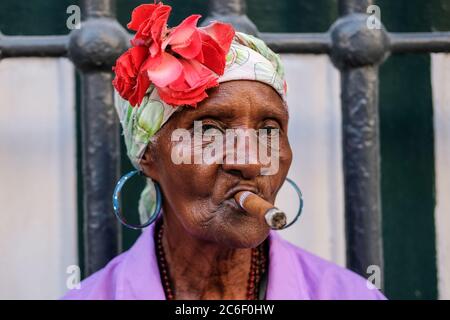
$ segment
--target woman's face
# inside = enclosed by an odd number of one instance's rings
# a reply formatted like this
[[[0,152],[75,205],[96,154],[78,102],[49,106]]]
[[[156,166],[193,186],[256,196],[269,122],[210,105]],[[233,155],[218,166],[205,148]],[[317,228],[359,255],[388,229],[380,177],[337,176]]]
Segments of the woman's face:
[[[223,83],[209,92],[209,97],[199,104],[197,108],[187,108],[175,113],[159,132],[157,141],[148,148],[141,162],[144,173],[158,182],[162,189],[164,213],[169,225],[175,223],[182,227],[191,235],[202,240],[214,242],[228,247],[241,248],[255,247],[267,238],[270,229],[262,216],[255,216],[247,213],[241,209],[232,196],[239,191],[250,190],[273,204],[277,193],[284,181],[291,163],[292,155],[287,135],[288,113],[281,99],[274,89],[267,85],[256,81],[232,81]],[[233,157],[226,158],[226,152],[238,155],[238,144],[230,145],[230,139],[225,135],[227,128],[231,133],[230,129],[242,129],[251,136],[251,130],[266,129],[273,134],[279,133],[279,145],[272,147],[279,150],[278,163],[278,169],[268,175],[262,173],[261,169],[271,166],[277,168],[272,164],[262,164],[260,158],[256,159],[246,155],[240,163]],[[218,151],[211,153],[216,160],[205,163],[205,157],[199,164],[192,155],[192,163],[176,164],[172,156],[188,149],[197,156],[212,146],[212,142],[204,141],[186,149],[187,141],[171,137],[177,128],[187,132],[194,142],[194,121],[201,121],[203,132],[217,134],[212,141],[222,140],[218,137],[223,133],[223,158]],[[258,148],[264,145],[268,145],[267,155],[276,155],[276,150],[270,150],[271,143],[270,139],[265,143],[256,140]],[[246,143],[240,145],[240,156],[250,153],[250,139]],[[263,134],[256,139],[262,140]]]

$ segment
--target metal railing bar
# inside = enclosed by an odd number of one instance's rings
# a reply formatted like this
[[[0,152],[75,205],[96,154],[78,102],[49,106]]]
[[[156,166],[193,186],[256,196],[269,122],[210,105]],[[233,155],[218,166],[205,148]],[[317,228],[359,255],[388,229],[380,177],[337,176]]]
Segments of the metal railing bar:
[[[10,36],[0,35],[0,58],[17,57],[59,57],[67,55],[67,48],[69,39],[69,35],[55,36]]]
[[[339,68],[341,77],[342,139],[344,188],[346,248],[347,267],[363,276],[367,276],[368,266],[377,265],[383,275],[382,217],[381,204],[380,167],[378,102],[378,65],[382,63],[387,49],[386,43],[388,39],[384,37],[384,29],[379,33],[370,32],[367,28],[365,13],[367,7],[372,4],[374,0],[339,0],[338,5],[340,18],[334,23],[331,29],[333,41],[333,48],[330,55],[335,66]]]
[[[440,52],[450,52],[450,32],[431,32],[425,33],[389,33],[390,43],[390,48],[392,53],[415,53],[424,52],[422,53],[433,52],[437,53]]]
[[[297,53],[320,54],[328,54],[331,48],[331,39],[329,33],[260,33],[259,35],[268,45],[271,49],[278,53]]]
[[[59,57],[67,55],[67,47],[70,35],[52,36],[12,36],[0,35],[0,54],[1,58],[21,57]],[[329,32],[325,33],[260,33],[259,35],[276,53],[318,54],[329,54],[331,49],[331,40]],[[426,32],[422,33],[389,33],[390,45],[390,51],[393,53],[405,53],[450,52],[450,32]],[[129,37],[131,40],[132,36],[130,33]]]

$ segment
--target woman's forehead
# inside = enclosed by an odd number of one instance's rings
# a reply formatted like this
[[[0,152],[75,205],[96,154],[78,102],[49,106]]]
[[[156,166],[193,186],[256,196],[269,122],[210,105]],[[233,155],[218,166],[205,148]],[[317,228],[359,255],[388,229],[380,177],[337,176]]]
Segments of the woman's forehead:
[[[197,117],[211,117],[229,119],[241,116],[247,114],[254,116],[274,117],[282,119],[288,116],[287,109],[282,99],[276,91],[271,87],[261,82],[244,80],[232,81],[222,83],[217,87],[210,91],[209,97],[202,102],[196,109],[189,108],[186,112]]]

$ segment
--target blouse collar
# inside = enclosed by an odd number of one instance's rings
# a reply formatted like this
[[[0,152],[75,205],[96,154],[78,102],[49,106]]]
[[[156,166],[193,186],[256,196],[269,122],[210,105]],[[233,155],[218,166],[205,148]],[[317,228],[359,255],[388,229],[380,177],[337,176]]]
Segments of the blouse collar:
[[[116,295],[117,299],[160,300],[164,300],[165,296],[160,277],[160,273],[157,261],[154,239],[155,223],[145,229],[132,248],[125,253],[124,262],[117,271]],[[269,237],[269,270],[266,297],[267,300],[289,299],[294,300],[310,298],[306,288],[306,282],[302,270],[301,262],[296,257],[292,249],[292,245],[282,239],[275,231],[271,231]]]

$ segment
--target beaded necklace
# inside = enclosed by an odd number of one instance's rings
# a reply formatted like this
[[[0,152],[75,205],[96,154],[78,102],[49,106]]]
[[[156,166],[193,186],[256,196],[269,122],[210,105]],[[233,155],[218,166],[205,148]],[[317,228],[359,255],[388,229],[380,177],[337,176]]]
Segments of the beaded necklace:
[[[257,247],[251,249],[251,262],[247,287],[247,292],[246,294],[247,300],[258,300],[259,286],[261,279],[266,270],[266,260],[263,243]],[[175,300],[175,293],[172,288],[167,262],[162,244],[163,232],[162,223],[157,232],[157,254],[162,283],[167,300]]]

